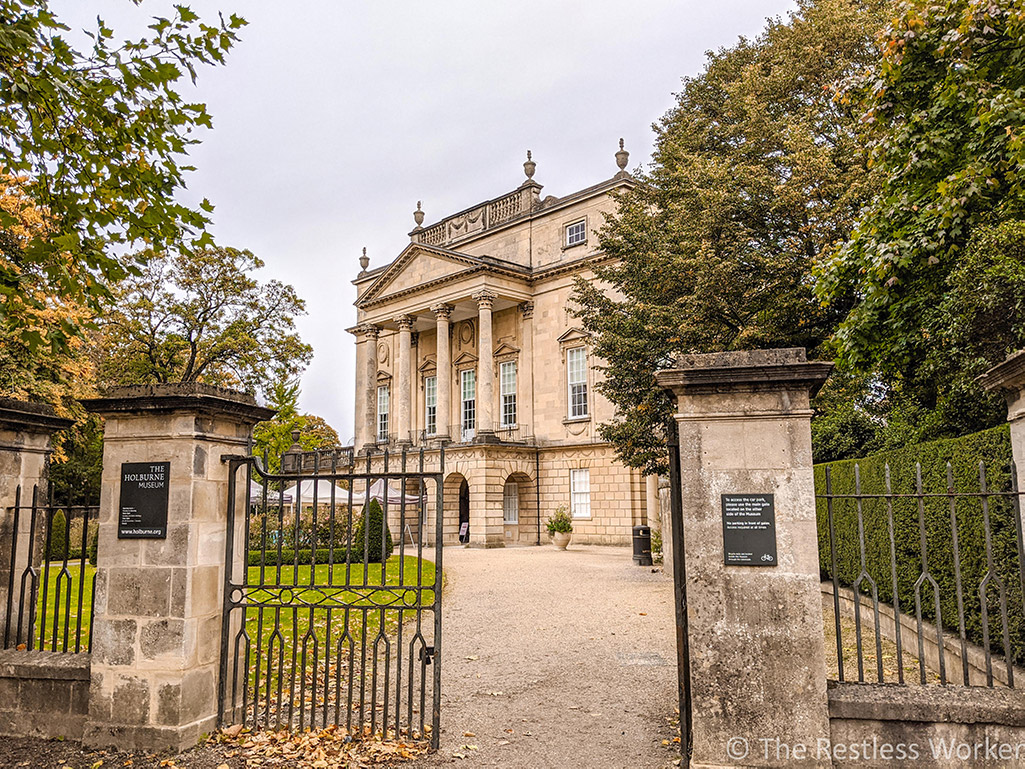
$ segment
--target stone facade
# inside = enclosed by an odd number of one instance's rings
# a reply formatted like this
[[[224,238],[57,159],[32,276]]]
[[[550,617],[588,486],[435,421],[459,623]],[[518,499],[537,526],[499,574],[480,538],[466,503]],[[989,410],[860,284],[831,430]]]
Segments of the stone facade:
[[[594,389],[601,376],[589,347],[589,336],[570,312],[574,280],[593,278],[593,265],[606,258],[598,249],[596,231],[615,208],[615,194],[636,184],[625,170],[628,154],[621,149],[616,158],[620,171],[602,183],[561,198],[541,197],[532,159],[523,165],[528,178],[517,190],[423,227],[424,213],[418,203],[410,244],[387,265],[371,270],[365,253],[356,279],[358,322],[351,330],[357,343],[355,447],[361,449],[446,446],[446,497],[453,505],[453,522],[444,524],[447,541],[458,538],[460,488],[465,480],[469,493],[469,537],[472,544],[487,546],[548,541],[542,523],[561,505],[574,514],[574,541],[623,544],[629,542],[633,525],[646,522],[653,495],[640,474],[621,465],[598,435],[597,426],[612,417],[613,407]]]

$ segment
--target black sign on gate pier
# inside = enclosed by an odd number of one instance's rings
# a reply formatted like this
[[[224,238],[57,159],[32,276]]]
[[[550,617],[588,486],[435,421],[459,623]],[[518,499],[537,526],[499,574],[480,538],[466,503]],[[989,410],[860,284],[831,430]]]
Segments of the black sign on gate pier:
[[[147,462],[143,463],[122,463],[118,525],[118,538],[166,538],[169,494],[169,474],[170,462]]]
[[[724,564],[729,565],[762,566],[777,566],[777,557],[774,513],[774,496],[770,494],[722,494],[722,509],[724,552]]]

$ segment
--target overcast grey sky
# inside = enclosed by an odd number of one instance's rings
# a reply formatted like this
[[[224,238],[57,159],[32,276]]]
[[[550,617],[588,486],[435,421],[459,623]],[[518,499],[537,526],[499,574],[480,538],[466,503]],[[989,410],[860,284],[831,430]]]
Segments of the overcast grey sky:
[[[194,0],[185,3],[207,20],[219,10],[238,13],[250,21],[224,67],[202,70],[194,98],[207,103],[215,125],[192,155],[198,170],[189,179],[191,192],[216,204],[213,233],[219,243],[251,250],[267,262],[261,279],[274,277],[294,285],[308,306],[298,328],[316,354],[302,381],[301,408],[327,418],[345,443],[353,434],[354,339],[343,330],[355,321],[353,279],[363,245],[377,267],[391,260],[406,245],[417,200],[422,200],[428,223],[519,186],[526,149],[531,148],[544,194],[562,196],[613,175],[618,138],[625,138],[632,169],[649,161],[653,137],[651,125],[671,107],[682,77],[700,72],[705,52],[758,33],[767,17],[783,15],[793,7],[791,0],[558,0],[398,2],[383,0]],[[138,9],[127,0],[54,0],[53,7],[75,28],[92,27],[98,14],[119,34],[136,34],[149,16],[169,14],[170,0],[145,0]]]

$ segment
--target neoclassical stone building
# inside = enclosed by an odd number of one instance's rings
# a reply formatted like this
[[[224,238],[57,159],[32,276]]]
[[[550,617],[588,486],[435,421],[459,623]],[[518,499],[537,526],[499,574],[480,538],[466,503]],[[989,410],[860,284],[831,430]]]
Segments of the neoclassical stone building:
[[[423,227],[424,215],[418,202],[409,244],[389,264],[371,270],[365,250],[356,280],[358,325],[348,330],[357,337],[355,448],[445,447],[445,541],[458,541],[461,525],[471,544],[490,546],[547,542],[544,521],[561,505],[571,511],[576,542],[627,543],[634,524],[645,522],[649,508],[655,518],[654,486],[616,461],[612,449],[599,438],[597,426],[612,416],[612,407],[594,388],[599,373],[586,334],[569,310],[574,278],[593,276],[592,267],[604,258],[595,235],[606,213],[615,210],[614,193],[634,186],[621,140],[616,159],[619,171],[604,181],[564,197],[542,197],[529,151],[524,168],[527,179],[515,190]]]

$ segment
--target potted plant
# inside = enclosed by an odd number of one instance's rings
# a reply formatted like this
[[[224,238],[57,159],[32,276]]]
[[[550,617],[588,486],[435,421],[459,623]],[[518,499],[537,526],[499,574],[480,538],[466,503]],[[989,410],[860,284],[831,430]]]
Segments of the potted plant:
[[[548,520],[546,525],[555,545],[558,549],[565,550],[571,539],[572,526],[571,519],[565,506],[560,506]]]

